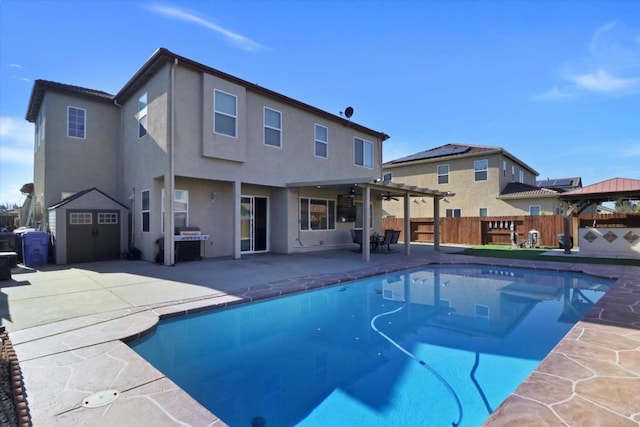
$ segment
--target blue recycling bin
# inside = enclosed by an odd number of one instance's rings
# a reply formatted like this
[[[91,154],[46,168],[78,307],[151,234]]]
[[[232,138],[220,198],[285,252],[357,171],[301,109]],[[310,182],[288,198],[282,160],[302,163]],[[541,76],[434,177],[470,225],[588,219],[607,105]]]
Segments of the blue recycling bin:
[[[33,267],[45,265],[48,263],[49,233],[41,231],[32,231],[23,234],[22,238],[23,254],[23,262],[26,266]]]

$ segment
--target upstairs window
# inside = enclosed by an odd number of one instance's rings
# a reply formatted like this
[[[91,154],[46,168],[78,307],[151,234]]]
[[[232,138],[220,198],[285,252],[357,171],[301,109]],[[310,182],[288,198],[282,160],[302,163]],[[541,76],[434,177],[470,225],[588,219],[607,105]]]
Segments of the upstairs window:
[[[475,180],[476,182],[481,181],[487,181],[488,179],[488,160],[484,159],[485,160],[480,160],[474,161],[474,166]]]
[[[215,113],[214,118],[214,132],[218,134],[229,136],[235,138],[237,135],[237,97],[235,96],[218,90],[214,90],[214,109]]]
[[[393,173],[391,172],[385,172],[384,171],[382,180],[385,181],[392,181],[393,175]]]
[[[315,132],[314,130],[315,138],[315,156],[323,158],[328,158],[328,128],[319,124],[315,124]]]
[[[368,168],[373,168],[373,146],[372,142],[362,139],[358,138],[354,138],[355,164],[361,166]]]
[[[138,111],[137,115],[138,123],[138,137],[140,138],[144,137],[147,133],[147,93],[145,92],[138,100]]]
[[[437,165],[438,184],[448,184],[449,182],[449,165]]]
[[[68,137],[83,139],[85,139],[86,119],[86,111],[85,109],[69,106],[68,105],[67,114],[67,133]]]
[[[512,166],[511,171],[511,181],[514,182],[515,182],[515,166]]]
[[[541,206],[539,205],[530,205],[529,208],[529,215],[534,216],[540,216],[541,214]]]
[[[503,177],[506,177],[507,169],[507,164],[506,160],[503,160],[502,164],[503,168]]]
[[[267,145],[280,148],[281,146],[281,135],[282,131],[281,116],[281,112],[265,107],[264,110],[264,144]]]
[[[519,172],[519,181],[520,183],[524,183],[524,173],[521,169]]]

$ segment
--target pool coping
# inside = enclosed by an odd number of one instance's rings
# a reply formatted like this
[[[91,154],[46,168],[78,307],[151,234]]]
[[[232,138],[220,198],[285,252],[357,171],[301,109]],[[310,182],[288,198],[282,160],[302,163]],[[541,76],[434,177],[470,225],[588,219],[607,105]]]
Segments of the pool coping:
[[[34,424],[74,424],[111,425],[131,420],[130,411],[145,414],[145,420],[154,420],[154,425],[174,425],[179,424],[221,426],[225,424],[125,345],[151,332],[161,320],[333,286],[360,279],[428,265],[481,265],[579,273],[615,280],[611,289],[571,330],[527,378],[492,414],[483,424],[489,426],[519,425],[531,421],[562,425],[575,425],[586,416],[591,421],[605,417],[610,425],[637,425],[640,418],[640,382],[640,335],[640,267],[512,260],[455,255],[442,260],[408,259],[382,265],[363,264],[362,268],[346,272],[313,274],[269,282],[240,289],[230,293],[133,308],[70,319],[18,331],[11,335],[24,374],[27,393]],[[89,390],[120,389],[120,399],[102,409],[87,409],[81,405]],[[611,347],[614,356],[607,352],[595,363],[589,345],[599,349]],[[618,386],[621,381],[627,394],[613,393],[604,382]],[[568,365],[570,378],[563,377],[559,367]],[[587,363],[588,374],[576,372]],[[102,375],[95,365],[102,367],[109,375]],[[36,377],[43,376],[55,379],[44,382]],[[60,369],[67,372],[58,379]],[[611,381],[611,371],[618,373]],[[589,355],[575,353],[579,352],[590,351]]]

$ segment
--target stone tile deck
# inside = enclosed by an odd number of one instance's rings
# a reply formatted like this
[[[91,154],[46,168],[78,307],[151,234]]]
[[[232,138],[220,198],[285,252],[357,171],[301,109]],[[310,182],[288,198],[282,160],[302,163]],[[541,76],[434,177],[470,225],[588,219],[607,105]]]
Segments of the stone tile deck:
[[[423,257],[395,257],[367,264],[351,263],[328,271],[309,266],[292,269],[290,265],[280,266],[291,272],[278,274],[282,279],[252,282],[221,291],[222,286],[207,292],[200,288],[184,295],[189,288],[175,277],[158,278],[157,288],[149,280],[109,275],[90,274],[91,292],[95,292],[95,283],[101,283],[100,289],[106,289],[122,281],[135,285],[150,282],[128,300],[124,291],[119,294],[126,307],[17,330],[10,334],[22,368],[29,406],[34,426],[122,426],[133,425],[176,426],[224,426],[224,422],[204,408],[162,374],[142,359],[124,343],[152,329],[161,318],[183,315],[203,310],[249,302],[322,287],[370,276],[433,263],[458,264],[479,264],[579,272],[617,279],[613,287],[549,354],[538,367],[500,406],[485,422],[485,426],[560,425],[592,425],[615,426],[638,425],[640,421],[640,267],[610,266],[546,262],[542,263],[436,254]],[[102,390],[115,390],[120,394],[116,400],[102,407],[88,408],[82,405],[87,396]],[[191,283],[206,280],[203,271],[194,271]],[[186,271],[166,270],[171,275],[184,275]],[[183,299],[178,299],[173,285],[182,290]],[[200,269],[220,265],[201,263]],[[274,273],[262,277],[279,277]]]

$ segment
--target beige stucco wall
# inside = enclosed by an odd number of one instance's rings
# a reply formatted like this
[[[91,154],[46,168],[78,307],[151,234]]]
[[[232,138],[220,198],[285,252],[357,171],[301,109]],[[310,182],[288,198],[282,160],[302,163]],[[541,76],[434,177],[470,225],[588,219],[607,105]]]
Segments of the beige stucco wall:
[[[175,67],[175,111],[174,144],[175,188],[189,191],[189,225],[198,227],[211,238],[204,245],[204,257],[233,256],[233,182],[241,182],[242,195],[263,196],[269,199],[269,251],[285,253],[302,250],[331,248],[352,242],[349,231],[353,224],[337,224],[337,230],[301,232],[304,236],[299,237],[299,201],[297,193],[285,186],[291,182],[381,176],[381,142],[350,127],[321,118],[282,102],[278,102],[216,77],[179,66]],[[167,65],[157,72],[133,95],[124,103],[122,111],[123,125],[124,194],[135,188],[137,204],[135,211],[135,244],[142,250],[144,259],[152,260],[157,250],[155,242],[161,235],[161,195],[166,167],[166,148],[170,130],[168,126],[170,111],[168,94],[171,66]],[[214,88],[236,95],[238,99],[237,139],[215,134],[213,130],[213,106]],[[265,106],[282,112],[282,147],[265,146],[263,139],[263,112]],[[371,141],[374,147],[374,168],[365,168],[354,165],[354,140],[356,136]],[[321,124],[329,129],[328,160],[314,156],[314,123]],[[146,91],[148,95],[148,134],[140,140],[137,136],[137,100]],[[151,206],[150,233],[141,233],[140,192],[150,188]],[[323,197],[337,200],[336,192],[319,192]],[[380,213],[380,201],[374,201],[378,217]],[[212,193],[216,193],[215,202],[210,201]],[[303,195],[313,196],[315,191]]]
[[[44,199],[43,209],[61,201],[61,192],[75,193],[94,187],[119,200],[120,195],[121,181],[119,157],[119,112],[117,106],[84,98],[71,96],[47,90],[40,110],[45,114],[44,137],[35,153],[34,176],[34,189],[39,202]],[[85,109],[86,126],[85,131],[85,139],[67,137],[67,106]]]

